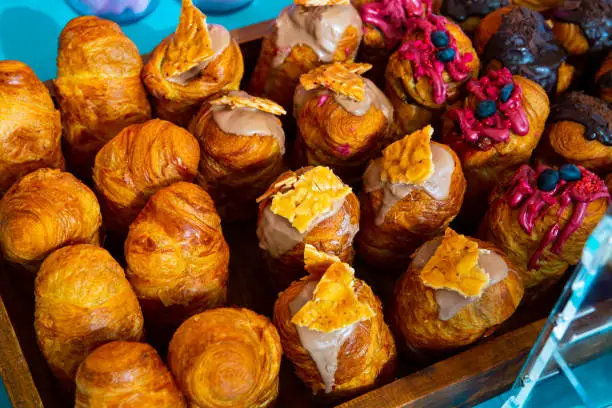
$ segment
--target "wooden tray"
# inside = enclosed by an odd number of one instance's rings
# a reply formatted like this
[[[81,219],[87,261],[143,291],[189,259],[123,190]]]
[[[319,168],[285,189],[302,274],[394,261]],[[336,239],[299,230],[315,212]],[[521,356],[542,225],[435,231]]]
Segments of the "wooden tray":
[[[551,309],[558,292],[554,291],[541,305],[517,312],[492,338],[481,341],[467,350],[458,353],[434,364],[401,360],[398,380],[338,406],[347,408],[375,407],[379,408],[471,406],[505,391],[513,382],[544,324],[544,318]],[[25,279],[8,265],[0,263],[0,371],[14,408],[61,408],[73,406],[71,399],[61,393],[37,345],[33,326],[34,314],[33,288],[31,280]],[[258,249],[254,223],[237,225],[224,225],[224,234],[230,246],[229,304],[250,308],[269,317],[277,294],[265,283],[263,266]],[[299,408],[333,404],[315,400],[293,373],[293,369],[288,361],[283,361],[281,369],[281,384],[277,408],[292,407]],[[271,22],[264,22],[233,31],[233,36],[241,45],[245,61],[245,82],[250,77],[261,48],[261,38]],[[357,260],[355,267],[357,276],[367,281],[386,305],[395,279],[368,269]],[[123,262],[123,242],[109,237],[105,245],[119,261]]]

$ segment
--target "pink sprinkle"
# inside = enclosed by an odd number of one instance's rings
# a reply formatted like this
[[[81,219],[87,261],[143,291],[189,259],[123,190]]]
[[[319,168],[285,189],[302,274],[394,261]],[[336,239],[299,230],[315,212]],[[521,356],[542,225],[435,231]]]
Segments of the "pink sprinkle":
[[[330,97],[326,94],[322,95],[321,95],[318,100],[317,107],[319,107],[323,106],[328,99]]]
[[[350,155],[350,146],[347,142],[346,144],[342,145],[337,148],[338,153],[342,156],[346,157],[346,156]]]

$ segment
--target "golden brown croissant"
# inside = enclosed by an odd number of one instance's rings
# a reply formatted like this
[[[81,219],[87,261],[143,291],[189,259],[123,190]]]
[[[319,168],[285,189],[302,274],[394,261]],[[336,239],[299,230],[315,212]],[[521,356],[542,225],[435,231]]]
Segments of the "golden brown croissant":
[[[161,189],[153,195],[131,226],[125,243],[126,273],[141,303],[145,317],[159,329],[169,328],[172,332],[187,318],[206,309],[222,306],[226,301],[229,255],[229,249],[221,230],[221,223],[211,198],[203,189],[191,183],[179,182]]]
[[[81,243],[88,243],[96,245],[100,243],[100,228],[102,221],[99,204],[93,192],[70,173],[49,169],[39,169],[27,175],[13,185],[0,201],[0,247],[5,260],[18,264],[31,271],[36,271],[46,256],[56,249],[66,245]]]
[[[161,188],[178,181],[192,181],[196,175],[200,154],[198,142],[191,134],[184,129],[164,120],[154,119],[141,124],[128,126],[100,150],[96,157],[93,175],[95,186],[100,198],[106,227],[116,232],[126,232],[128,227],[145,205],[149,197]]]
[[[612,103],[612,51],[610,51],[604,60],[604,61],[597,73],[596,72],[595,80],[599,95],[605,102]]]
[[[284,352],[294,365],[297,376],[316,394],[323,393],[329,396],[354,396],[393,378],[396,358],[396,349],[392,335],[383,318],[381,302],[365,282],[354,277],[354,270],[337,258],[318,251],[311,245],[307,245],[304,258],[309,276],[294,282],[284,292],[280,293],[274,307],[274,322],[279,331]]]
[[[486,71],[506,67],[515,75],[519,75],[529,79],[541,85],[551,97],[568,89],[574,75],[574,68],[565,62],[568,55],[555,39],[552,31],[541,14],[526,7],[517,6],[498,9],[484,18],[476,33],[474,42]]]
[[[360,230],[356,242],[359,255],[367,262],[378,267],[384,267],[390,270],[405,270],[412,252],[425,241],[440,234],[457,215],[463,202],[466,184],[460,161],[451,148],[445,145],[430,141],[434,129],[428,126],[388,146],[383,152],[383,157],[371,162],[363,177],[364,186],[360,196],[362,212],[360,223]]]
[[[449,228],[444,235],[422,245],[415,253],[409,267],[396,284],[391,310],[393,326],[406,349],[412,352],[439,352],[453,349],[470,344],[482,337],[488,336],[513,314],[522,298],[524,289],[520,276],[521,270],[508,259],[501,250],[489,243],[459,235]]]
[[[304,275],[303,262],[305,244],[311,244],[319,250],[338,257],[345,262],[351,262],[354,255],[352,244],[359,227],[359,202],[354,193],[327,167],[307,167],[294,171],[288,171],[282,174],[259,199],[259,210],[257,234],[272,280],[273,287],[283,290],[293,281]]]
[[[116,407],[129,408],[155,407],[160,408],[186,408],[187,406],[181,394],[178,390],[172,376],[154,348],[144,343],[121,341],[115,341],[101,346],[88,355],[79,368],[76,375],[76,395],[75,408],[112,408]]]
[[[470,40],[463,32],[459,26],[443,17],[429,13],[424,19],[409,19],[406,35],[398,50],[391,56],[386,71],[386,86],[385,91],[395,109],[395,120],[399,129],[398,137],[411,133],[429,124],[438,117],[445,104],[452,103],[460,98],[464,84],[471,78],[477,78],[480,62]]]
[[[282,350],[278,332],[268,319],[247,309],[231,308],[220,308],[206,311],[190,318],[179,327],[170,343],[168,354],[169,365],[179,387],[183,392],[191,408],[216,408],[226,407],[243,408],[263,408],[273,406],[278,394],[278,385]]]
[[[550,164],[572,163],[581,165],[590,170],[602,175],[612,172],[612,110],[607,103],[599,99],[580,92],[571,92],[558,99],[551,112],[543,139],[535,153],[536,158]]]
[[[237,90],[243,75],[244,69],[243,57],[239,46],[232,38],[230,33],[225,27],[215,24],[207,24],[206,17],[190,0],[183,0],[180,20],[175,32],[163,40],[153,51],[142,72],[143,81],[153,100],[153,105],[157,116],[181,126],[186,127],[197,112],[202,102],[208,97],[222,90]]]
[[[50,167],[64,170],[65,164],[61,148],[61,124],[59,111],[56,110],[48,90],[35,74],[29,66],[20,62],[6,60],[0,62],[0,104],[3,108],[0,113],[0,196],[16,181],[26,174],[39,168]]]
[[[190,130],[199,141],[201,156],[197,182],[211,194],[223,220],[244,220],[255,216],[257,207],[255,201],[279,175],[284,170],[285,136],[280,120],[275,116],[285,114],[284,108],[266,99],[253,97],[242,91],[232,91],[228,94],[204,104],[191,123]]]
[[[57,64],[58,70],[54,84],[62,116],[66,146],[66,156],[69,168],[84,177],[90,177],[95,155],[102,146],[126,126],[148,120],[151,116],[151,111],[147,96],[140,78],[142,62],[138,49],[116,23],[92,16],[74,18],[66,26],[60,36]]]
[[[114,340],[139,341],[144,337],[142,313],[136,297],[121,267],[105,249],[92,245],[82,244],[61,248],[49,255],[42,264],[35,281],[35,328],[39,346],[54,374],[67,389],[74,388],[74,381],[79,364],[86,358],[89,353],[101,345]]]
[[[612,15],[612,4],[607,0],[582,0],[578,2],[570,0],[564,0],[552,10],[552,30],[557,39],[570,55],[581,55],[588,52],[593,53],[603,51],[612,48],[612,36],[610,30]]]
[[[525,287],[533,294],[544,290],[561,277],[569,265],[574,265],[579,262],[583,247],[588,237],[605,214],[610,200],[610,196],[604,181],[583,167],[569,164],[561,166],[558,170],[541,165],[536,170],[524,164],[509,181],[504,183],[491,195],[489,212],[485,218],[485,238],[503,251],[513,263],[523,269],[522,276]]]
[[[442,142],[451,146],[460,158],[468,184],[463,212],[468,211],[472,218],[476,219],[486,212],[486,204],[490,191],[510,173],[516,170],[520,165],[528,162],[542,135],[550,109],[549,99],[543,88],[529,79],[519,76],[513,76],[506,67],[498,71],[493,70],[478,80],[471,81],[467,84],[468,96],[463,102],[451,108],[444,116]]]
[[[298,165],[321,165],[328,166],[347,183],[354,184],[359,181],[369,160],[378,154],[385,141],[390,138],[393,119],[393,108],[386,96],[368,79],[363,78],[359,75],[372,67],[368,64],[344,63],[335,63],[317,68],[302,76],[294,97],[294,115],[297,122],[298,132],[295,147],[295,156]]]
[[[350,61],[354,60],[362,38],[362,22],[357,10],[347,1],[324,0],[303,5],[299,2],[284,9],[274,23],[270,30],[263,38],[262,49],[249,85],[249,92],[255,95],[268,97],[281,105],[290,113],[293,102],[293,92],[301,75],[325,63]]]

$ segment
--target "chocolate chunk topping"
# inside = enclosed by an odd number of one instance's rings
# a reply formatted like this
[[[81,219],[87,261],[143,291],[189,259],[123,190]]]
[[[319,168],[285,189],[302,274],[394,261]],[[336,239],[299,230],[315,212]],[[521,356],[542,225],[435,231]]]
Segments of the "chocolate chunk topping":
[[[585,94],[580,92],[572,92],[563,96],[559,102],[551,108],[550,122],[571,121],[579,123],[585,126],[586,130],[584,136],[588,140],[597,140],[607,146],[612,146],[612,111],[606,103],[600,99]]]
[[[482,59],[485,65],[494,60],[499,61],[514,74],[523,76],[537,82],[550,94],[555,94],[559,67],[567,57],[565,50],[561,47],[555,39],[551,29],[539,13],[524,7],[517,7],[502,16],[502,22],[499,28],[486,45]]]
[[[509,4],[509,0],[445,0],[442,5],[441,12],[443,15],[448,16],[457,21],[461,22],[472,16],[485,16],[493,11],[506,6]]]
[[[591,51],[601,51],[612,46],[612,0],[566,0],[554,10],[554,16],[556,20],[577,24],[582,30],[589,43]]]

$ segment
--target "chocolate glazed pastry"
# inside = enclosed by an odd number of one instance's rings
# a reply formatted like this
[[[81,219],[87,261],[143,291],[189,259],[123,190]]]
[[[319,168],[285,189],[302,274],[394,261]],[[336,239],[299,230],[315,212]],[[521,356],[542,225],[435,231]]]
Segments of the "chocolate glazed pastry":
[[[598,52],[606,50],[612,47],[612,0],[566,0],[555,8],[552,14],[553,26],[553,34],[570,55],[579,55],[589,52]]]
[[[460,25],[463,30],[468,33],[474,32],[480,23],[481,19],[490,13],[498,9],[509,5],[509,0],[443,0],[440,10],[440,14],[451,18]]]
[[[612,110],[607,103],[599,99],[580,92],[572,92],[563,96],[556,105],[552,108],[546,133],[543,141],[538,147],[535,157],[550,164],[560,164],[568,162],[581,165],[603,176],[612,170]]]
[[[301,0],[283,10],[263,40],[261,52],[248,88],[251,94],[268,98],[278,103],[291,113],[293,101],[293,92],[301,75],[325,63],[352,61],[357,53],[362,36],[362,21],[357,11],[348,0]]]
[[[596,87],[601,98],[608,103],[612,103],[612,50],[606,57],[602,65],[596,74],[595,79]]]
[[[519,75],[529,79],[541,85],[550,96],[564,91],[569,85],[573,76],[574,68],[565,63],[568,54],[558,43],[542,15],[525,7],[505,7],[488,15],[481,23],[475,37],[475,45],[482,58],[484,66],[486,70],[499,68],[503,66],[507,68],[515,75]]]

